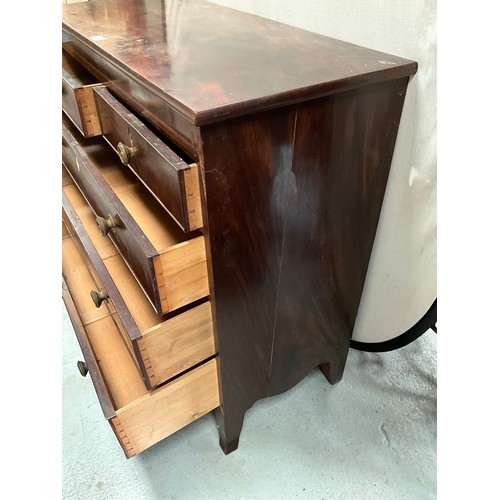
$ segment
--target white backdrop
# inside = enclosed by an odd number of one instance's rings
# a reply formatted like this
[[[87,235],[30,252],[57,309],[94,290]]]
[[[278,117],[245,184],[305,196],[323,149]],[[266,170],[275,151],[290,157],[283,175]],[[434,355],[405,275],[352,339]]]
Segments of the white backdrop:
[[[412,327],[427,311],[437,296],[436,279],[436,120],[436,1],[430,0],[313,0],[306,2],[301,0],[211,0],[216,3],[252,13],[311,31],[417,61],[419,65],[418,73],[410,80],[387,189],[353,338],[362,342],[380,342],[394,338]]]

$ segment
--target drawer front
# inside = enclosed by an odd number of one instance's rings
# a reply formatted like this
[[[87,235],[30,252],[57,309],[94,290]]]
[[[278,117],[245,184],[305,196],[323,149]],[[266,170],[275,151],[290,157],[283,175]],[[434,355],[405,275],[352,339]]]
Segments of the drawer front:
[[[75,125],[84,137],[91,137],[100,135],[101,129],[94,98],[93,89],[94,85],[99,84],[85,69],[63,50],[62,55],[62,109]]]
[[[102,133],[105,138],[116,152],[122,163],[126,165],[134,172],[185,232],[191,231],[203,227],[201,203],[201,194],[197,169],[195,165],[189,165],[183,160],[131,112],[109,93],[105,87],[95,87],[94,92]]]
[[[117,410],[115,417],[111,419],[111,424],[128,457],[139,453],[220,406],[217,363],[217,359],[212,359],[121,409]]]
[[[67,184],[63,189],[63,221],[96,284],[95,292],[105,291],[104,309],[98,297],[95,308],[89,308],[92,319],[106,313],[106,308],[113,315],[118,329],[142,377],[147,388],[154,387],[172,378],[216,354],[210,302],[206,302],[177,315],[167,318],[158,316],[144,295],[142,290],[118,252],[113,253],[106,241],[99,238],[95,244],[88,232],[90,210],[74,184]],[[90,290],[86,290],[82,293],[90,307]],[[74,209],[68,197],[81,208]]]
[[[220,405],[217,364],[216,359],[212,359],[153,391],[149,392],[144,389],[120,341],[119,334],[115,324],[109,316],[86,324],[81,320],[82,313],[73,297],[75,283],[81,281],[85,268],[83,262],[78,262],[78,253],[74,247],[62,245],[65,252],[63,261],[70,269],[68,282],[63,278],[62,296],[82,352],[86,369],[89,373],[104,415],[110,424],[127,458],[134,456],[216,408]],[[71,239],[66,239],[66,243],[72,244]]]
[[[68,124],[63,124],[62,130],[63,142],[63,162],[95,213],[100,225],[102,237],[110,238],[119,250],[137,278],[158,314],[163,315],[191,303],[208,295],[208,273],[204,240],[202,236],[185,241],[186,236],[161,208],[135,176],[119,163],[108,145],[100,137],[84,143],[71,130]],[[142,229],[140,224],[144,224],[150,233],[151,239]],[[121,202],[120,195],[127,203],[133,213]],[[119,194],[117,195],[106,179],[110,180]]]
[[[116,196],[106,183],[95,166],[79,145],[78,141],[63,123],[62,130],[63,145],[62,152],[62,160],[72,177],[87,200],[96,215],[107,219],[109,215],[119,222],[119,227],[109,232],[108,236],[116,245],[133,270],[136,277],[143,287],[146,293],[151,297],[154,304],[159,308],[158,288],[154,271],[152,260],[157,254],[156,250],[142,232],[136,222],[119,202]]]

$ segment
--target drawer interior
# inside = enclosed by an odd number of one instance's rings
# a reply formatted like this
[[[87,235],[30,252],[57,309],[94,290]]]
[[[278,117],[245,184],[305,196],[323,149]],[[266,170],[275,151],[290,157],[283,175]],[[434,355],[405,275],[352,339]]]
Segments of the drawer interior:
[[[100,82],[85,68],[70,55],[64,50],[62,50],[62,64],[63,74],[65,78],[73,80],[73,86],[77,86],[82,87],[88,85],[93,85]]]

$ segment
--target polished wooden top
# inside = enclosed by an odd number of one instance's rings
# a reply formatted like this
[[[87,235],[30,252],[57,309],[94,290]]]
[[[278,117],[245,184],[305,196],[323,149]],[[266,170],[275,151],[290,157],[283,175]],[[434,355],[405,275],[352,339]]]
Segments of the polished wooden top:
[[[418,66],[415,62],[358,46],[221,6],[202,0],[93,0],[62,6],[63,29],[116,65],[129,76],[144,83],[169,104],[198,125],[217,120],[223,117],[240,115],[325,95],[379,81],[409,76],[416,72]]]

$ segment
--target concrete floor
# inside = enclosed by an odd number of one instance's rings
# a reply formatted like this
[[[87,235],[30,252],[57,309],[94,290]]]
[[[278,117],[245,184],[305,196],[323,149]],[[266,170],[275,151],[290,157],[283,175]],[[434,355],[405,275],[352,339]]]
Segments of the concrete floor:
[[[126,460],[110,427],[104,419],[90,379],[80,377],[75,362],[83,358],[63,305],[62,430],[62,499],[105,499],[136,500],[175,499],[346,499],[415,500],[436,498],[436,398],[437,386],[436,351],[437,335],[430,330],[409,346],[393,352],[378,354],[350,350],[343,381],[331,387],[318,369],[314,371],[295,387],[284,394],[258,402],[246,413],[239,448],[226,457],[219,448],[217,428],[214,416],[209,414],[137,456]]]

